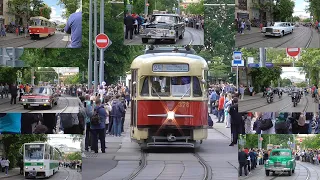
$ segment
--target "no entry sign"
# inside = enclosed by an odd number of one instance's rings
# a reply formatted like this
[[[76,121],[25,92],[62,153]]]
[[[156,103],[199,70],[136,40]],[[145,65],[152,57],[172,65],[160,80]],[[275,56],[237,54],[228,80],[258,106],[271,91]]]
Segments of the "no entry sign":
[[[299,55],[301,50],[300,48],[287,48],[286,51],[288,56],[293,57],[295,57]]]
[[[95,39],[95,43],[98,48],[100,49],[104,49],[111,45],[111,42],[109,38],[106,34],[98,34]]]

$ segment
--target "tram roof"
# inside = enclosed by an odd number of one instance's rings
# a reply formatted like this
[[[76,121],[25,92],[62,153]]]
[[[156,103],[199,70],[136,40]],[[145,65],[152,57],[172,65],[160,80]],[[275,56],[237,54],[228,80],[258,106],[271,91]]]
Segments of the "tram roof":
[[[199,56],[191,54],[181,53],[154,53],[152,54],[147,54],[141,55],[134,59],[131,65],[131,69],[140,69],[139,72],[143,71],[143,74],[153,74],[152,69],[153,64],[157,63],[158,64],[171,64],[175,63],[180,64],[178,63],[189,64],[190,69],[188,73],[195,74],[201,74],[201,69],[207,70],[209,69],[206,60]],[[169,73],[171,72],[166,72]]]
[[[37,19],[49,21],[47,18],[40,16],[34,16],[36,17],[31,17],[30,20],[35,19]]]

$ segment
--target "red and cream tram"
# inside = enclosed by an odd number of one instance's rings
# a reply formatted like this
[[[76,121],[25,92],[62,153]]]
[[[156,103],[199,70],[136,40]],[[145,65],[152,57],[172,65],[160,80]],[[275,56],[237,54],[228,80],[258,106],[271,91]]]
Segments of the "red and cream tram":
[[[31,17],[30,20],[29,32],[31,39],[41,38],[43,37],[47,37],[55,34],[56,28],[56,27],[54,22],[51,22],[47,19],[41,16],[36,16],[38,17]]]
[[[135,58],[131,65],[131,93],[132,97],[131,118],[131,138],[139,143],[142,148],[159,147],[181,147],[194,148],[198,146],[203,140],[207,138],[208,130],[208,102],[206,82],[208,67],[207,62],[201,57],[193,54],[183,53],[169,52],[167,53],[154,53],[142,55]]]

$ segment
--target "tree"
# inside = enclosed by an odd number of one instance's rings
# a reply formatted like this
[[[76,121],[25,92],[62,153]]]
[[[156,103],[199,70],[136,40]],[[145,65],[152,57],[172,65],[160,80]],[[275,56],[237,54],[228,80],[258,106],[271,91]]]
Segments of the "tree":
[[[18,166],[17,165],[17,160],[19,159],[20,149],[24,143],[27,143],[35,141],[40,141],[44,142],[47,141],[47,135],[45,134],[25,134],[23,135],[2,135],[2,141],[4,146],[5,156],[9,158],[10,164],[10,168]]]
[[[204,1],[202,0],[198,3],[193,3],[189,4],[185,10],[187,14],[202,15],[204,14]]]
[[[280,85],[282,87],[291,86],[292,84],[291,80],[286,78],[282,79],[281,78]]]
[[[300,22],[300,17],[296,16],[294,16],[292,21],[295,22]]]
[[[306,137],[301,144],[301,148],[302,147],[305,149],[311,148],[314,149],[319,149],[320,147],[320,134],[316,134],[318,135],[315,135],[311,137]]]
[[[58,75],[53,68],[49,67],[45,67],[43,68],[37,68],[35,71],[35,75],[36,79],[35,80],[35,84],[38,84],[39,81],[54,83],[54,79],[58,79]]]
[[[320,16],[320,0],[307,0],[305,1],[309,2],[309,6],[307,10],[314,16],[314,20],[319,20]]]
[[[71,85],[74,84],[79,84],[80,82],[80,78],[79,74],[75,74],[77,75],[67,76],[66,79],[62,82],[65,84]]]
[[[307,87],[308,86],[306,82],[299,82],[301,83],[296,83],[296,86],[302,88]]]
[[[274,20],[275,21],[281,21],[283,22],[290,21],[292,17],[292,15],[294,11],[295,3],[293,1],[289,0],[280,0],[274,5],[273,6],[274,14],[273,12]]]
[[[276,81],[280,78],[281,72],[282,72],[281,67],[277,67],[271,68],[261,67],[263,68],[252,68],[250,73],[248,74],[251,75],[254,89],[259,90],[264,87],[268,87],[270,86],[272,81]]]
[[[75,161],[82,160],[81,152],[73,152],[75,153],[66,154],[66,159],[71,161]]]
[[[63,13],[63,17],[68,18],[72,13],[77,12],[75,11],[81,7],[81,0],[59,0],[59,4],[63,6],[64,6],[66,11]]]

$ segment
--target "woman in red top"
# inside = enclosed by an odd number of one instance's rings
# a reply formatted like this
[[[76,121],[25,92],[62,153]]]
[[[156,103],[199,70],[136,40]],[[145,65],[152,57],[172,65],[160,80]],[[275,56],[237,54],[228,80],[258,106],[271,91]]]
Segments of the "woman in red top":
[[[218,104],[218,122],[216,123],[223,123],[224,121],[224,106],[225,98],[223,93],[221,93]]]

